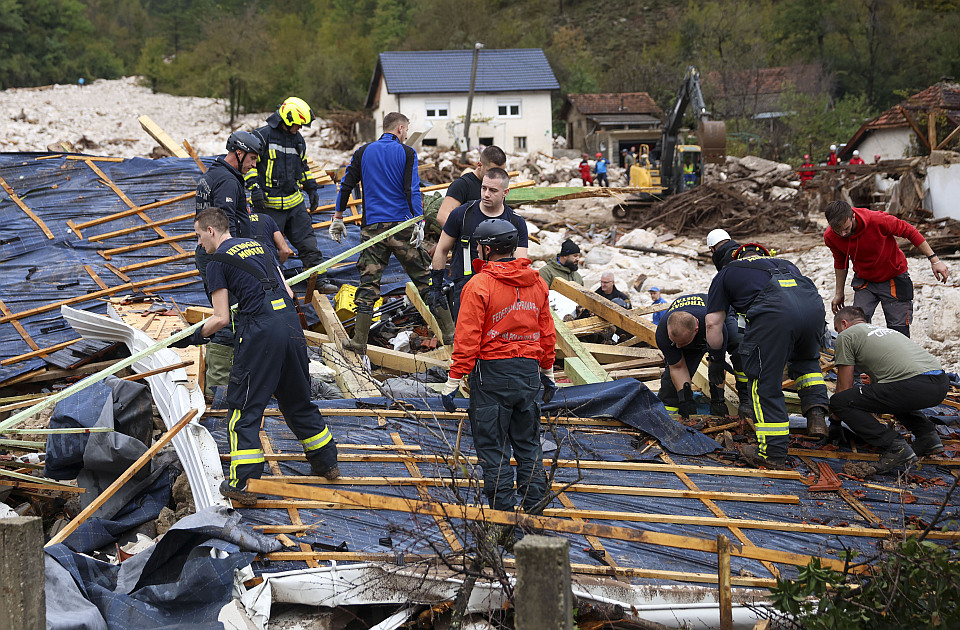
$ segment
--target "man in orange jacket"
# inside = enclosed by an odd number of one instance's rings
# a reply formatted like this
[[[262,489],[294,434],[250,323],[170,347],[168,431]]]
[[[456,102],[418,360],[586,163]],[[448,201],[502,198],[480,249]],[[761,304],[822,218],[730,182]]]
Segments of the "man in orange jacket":
[[[451,369],[441,397],[445,409],[452,412],[457,408],[453,398],[464,376],[469,374],[471,427],[475,448],[483,470],[484,490],[490,506],[498,510],[512,511],[516,504],[513,472],[510,465],[511,451],[517,462],[516,483],[523,509],[528,512],[541,510],[546,487],[539,433],[540,401],[549,402],[557,390],[553,375],[556,335],[548,299],[548,287],[526,258],[513,258],[519,236],[516,227],[503,219],[489,219],[479,223],[472,236],[477,244],[478,259],[474,261],[475,275],[463,288]]]

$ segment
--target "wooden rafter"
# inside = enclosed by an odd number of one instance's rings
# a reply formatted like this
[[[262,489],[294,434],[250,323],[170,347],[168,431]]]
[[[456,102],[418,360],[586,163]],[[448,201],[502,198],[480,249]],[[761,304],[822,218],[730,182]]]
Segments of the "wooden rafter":
[[[10,198],[26,215],[36,223],[47,237],[50,241],[55,238],[53,233],[46,225],[21,199],[7,182],[2,178],[0,178],[0,185]]]

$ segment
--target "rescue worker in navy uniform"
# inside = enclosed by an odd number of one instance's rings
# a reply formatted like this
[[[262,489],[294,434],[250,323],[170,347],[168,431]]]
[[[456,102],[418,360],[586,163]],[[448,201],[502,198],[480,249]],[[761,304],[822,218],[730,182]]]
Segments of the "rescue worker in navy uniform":
[[[243,175],[255,166],[263,144],[259,136],[249,132],[238,131],[231,134],[226,144],[227,154],[217,158],[210,167],[199,179],[196,191],[196,209],[197,215],[208,207],[217,207],[222,209],[228,217],[230,234],[235,237],[251,237],[251,225],[249,221]],[[212,396],[214,387],[227,385],[233,359],[234,332],[229,328],[224,328],[215,335],[207,347],[205,355],[204,394]],[[207,283],[206,268],[210,257],[198,244],[195,253],[195,261],[209,301],[210,293]],[[235,303],[231,296],[230,302]]]
[[[509,190],[509,175],[502,168],[491,168],[484,174],[481,186],[481,200],[466,202],[452,211],[446,221],[432,260],[431,283],[431,303],[440,308],[450,307],[455,322],[457,318],[460,306],[460,296],[464,286],[473,274],[472,262],[478,258],[475,242],[470,237],[481,222],[491,218],[499,218],[510,222],[518,231],[517,258],[527,258],[528,238],[526,221],[504,203]],[[450,265],[450,277],[453,282],[453,288],[449,303],[442,292],[447,256],[452,251]]]
[[[339,189],[333,220],[329,227],[329,237],[339,243],[346,232],[343,215],[353,189],[362,182],[364,195],[361,235],[363,241],[368,241],[408,219],[424,215],[416,150],[404,144],[409,128],[409,119],[400,112],[390,112],[383,119],[383,135],[378,140],[362,146],[354,154]],[[392,254],[401,265],[426,303],[430,304],[429,287],[429,258],[423,247],[425,225],[421,221],[367,248],[360,253],[357,264],[361,279],[356,295],[357,314],[353,335],[345,344],[345,348],[361,354],[365,352],[375,304],[380,297],[380,280]],[[441,328],[444,344],[453,341],[453,323],[449,310],[432,307],[432,312]]]
[[[178,347],[205,343],[218,330],[231,324],[228,290],[238,298],[238,308],[234,323],[237,341],[234,363],[226,396],[229,414],[230,473],[220,488],[221,494],[245,505],[256,504],[257,495],[246,490],[247,480],[261,477],[265,458],[258,434],[264,410],[272,395],[276,398],[284,419],[302,445],[313,474],[330,479],[339,477],[336,444],[318,409],[311,401],[306,344],[294,303],[294,293],[286,283],[272,254],[255,240],[231,237],[226,216],[219,208],[207,208],[196,218],[195,227],[199,243],[211,257],[208,267],[208,280],[212,293],[214,312],[192,335],[171,345]]]
[[[251,228],[251,232],[250,237],[255,239],[271,251],[280,264],[282,266],[293,252],[289,247],[282,233],[276,223],[269,215],[256,213],[251,213],[249,217]]]
[[[539,427],[541,401],[548,403],[557,391],[553,374],[556,334],[548,300],[549,289],[527,258],[514,258],[518,237],[517,228],[503,219],[486,219],[473,232],[479,256],[474,265],[477,272],[464,289],[451,367],[441,395],[442,404],[447,411],[456,411],[454,396],[464,376],[469,375],[471,432],[483,472],[485,494],[494,509],[511,511],[515,508],[514,474],[510,466],[511,450],[517,462],[516,484],[523,509],[528,512],[538,512],[546,492]]]
[[[657,326],[656,342],[664,357],[666,368],[662,375],[658,397],[663,403],[669,413],[676,414],[685,419],[696,413],[693,399],[692,378],[707,350],[706,336],[707,294],[694,294],[679,297],[668,307]],[[711,352],[709,361],[710,405],[711,416],[726,417],[728,412],[724,396],[725,356],[727,341],[730,335],[726,327],[723,332],[723,347]]]
[[[304,197],[304,192],[309,200],[311,212],[319,207],[319,193],[317,181],[310,176],[306,155],[306,144],[299,130],[303,127],[309,127],[314,117],[311,108],[301,98],[289,97],[267,119],[267,124],[255,130],[263,139],[265,145],[261,151],[259,164],[245,175],[245,181],[251,193],[251,202],[257,212],[271,217],[296,250],[304,268],[308,269],[321,264],[322,258]],[[317,283],[317,290],[326,293],[335,293],[338,288],[321,276]]]
[[[813,282],[788,261],[774,258],[761,246],[741,247],[735,257],[718,272],[711,284],[707,300],[707,343],[712,352],[723,348],[725,322],[731,306],[745,317],[746,324],[740,352],[752,399],[758,447],[745,446],[740,453],[750,464],[778,468],[786,467],[789,438],[789,421],[782,389],[782,377],[785,364],[797,385],[802,410],[807,419],[809,432],[816,423],[826,432],[825,415],[828,409],[827,391],[819,363],[820,349],[825,328],[825,312],[823,302]]]

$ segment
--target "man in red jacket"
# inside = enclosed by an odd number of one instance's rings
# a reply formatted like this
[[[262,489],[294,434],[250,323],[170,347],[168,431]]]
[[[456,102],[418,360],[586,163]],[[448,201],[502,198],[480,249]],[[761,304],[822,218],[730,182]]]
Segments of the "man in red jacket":
[[[826,206],[825,215],[830,227],[824,232],[824,241],[833,254],[836,279],[835,295],[832,301],[832,309],[835,314],[844,306],[844,286],[847,275],[848,262],[852,262],[854,273],[852,284],[854,291],[853,305],[863,310],[869,323],[878,304],[882,306],[888,328],[908,336],[913,309],[913,285],[907,270],[907,260],[894,237],[906,238],[930,260],[934,276],[943,283],[950,273],[915,227],[891,214],[862,208],[853,208],[845,201],[834,201]]]
[[[548,300],[548,287],[526,258],[513,259],[518,239],[517,228],[503,219],[487,219],[479,224],[471,237],[477,244],[478,259],[474,261],[475,275],[463,288],[451,367],[441,398],[445,409],[452,412],[457,408],[453,398],[464,376],[469,374],[471,427],[475,448],[483,470],[484,490],[490,506],[498,510],[512,511],[516,503],[513,472],[510,465],[511,451],[517,462],[516,483],[523,509],[528,512],[539,512],[546,490],[539,431],[540,401],[549,402],[557,390],[553,374],[556,334]]]

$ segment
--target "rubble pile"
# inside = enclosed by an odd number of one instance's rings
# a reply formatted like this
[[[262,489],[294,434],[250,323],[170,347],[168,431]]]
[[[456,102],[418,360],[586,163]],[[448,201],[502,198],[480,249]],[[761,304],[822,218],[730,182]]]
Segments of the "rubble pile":
[[[800,204],[800,183],[791,165],[775,162],[754,156],[739,158],[728,156],[724,165],[705,165],[703,184],[691,190],[670,196],[636,213],[640,228],[663,224],[671,230],[678,233],[696,228],[722,228],[735,237],[761,232],[783,231],[793,228],[806,229],[809,225],[806,204]]]

